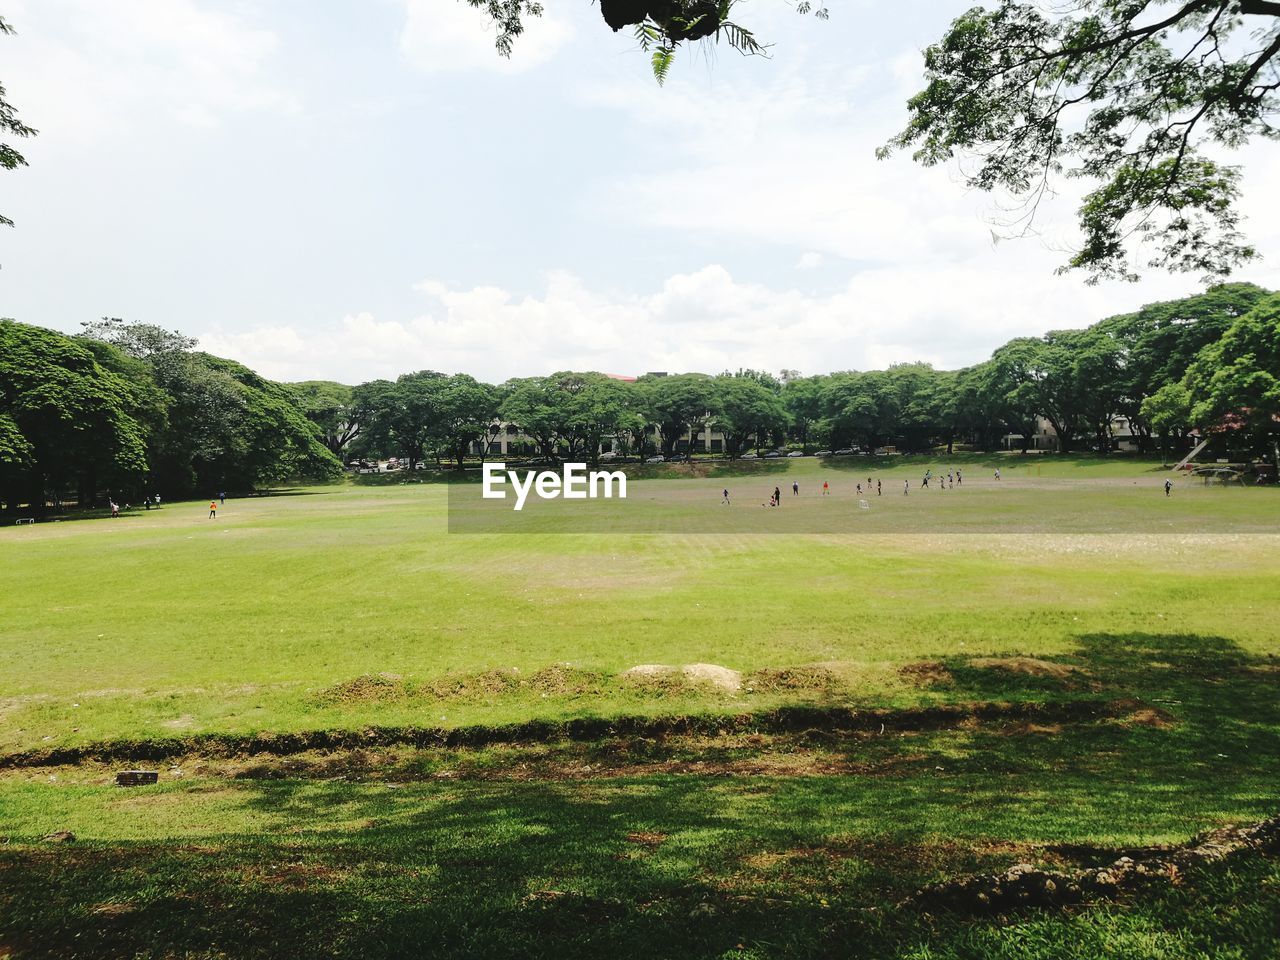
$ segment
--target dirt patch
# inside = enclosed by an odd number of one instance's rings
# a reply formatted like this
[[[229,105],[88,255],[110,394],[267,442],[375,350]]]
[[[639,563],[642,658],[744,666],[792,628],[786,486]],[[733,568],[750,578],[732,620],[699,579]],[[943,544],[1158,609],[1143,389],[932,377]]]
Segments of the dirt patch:
[[[196,722],[196,718],[188,713],[182,716],[162,722],[161,726],[170,729],[179,730],[191,728]]]
[[[364,675],[334,685],[318,692],[312,697],[315,702],[325,706],[399,700],[409,695],[409,691],[403,680],[386,674]]]
[[[1151,707],[1143,707],[1123,717],[1119,718],[1118,722],[1126,726],[1137,726],[1155,729],[1166,730],[1174,728],[1178,722],[1175,717],[1162,709]]]
[[[842,685],[841,677],[828,667],[814,664],[791,668],[769,668],[758,670],[748,675],[743,683],[749,691],[767,693],[782,691],[831,691]]]
[[[931,911],[940,908],[968,914],[991,914],[1024,907],[1064,907],[1084,902],[1113,899],[1126,889],[1142,884],[1156,883],[1177,884],[1187,869],[1227,859],[1248,850],[1272,853],[1280,850],[1280,816],[1244,827],[1230,826],[1201,835],[1185,845],[1136,857],[1124,855],[1104,866],[1073,871],[1041,870],[1028,863],[1016,864],[1003,873],[966,876],[929,885],[905,902]]]
[[[628,842],[647,847],[656,847],[660,845],[667,839],[667,835],[659,832],[639,831],[633,831],[628,833],[626,838]]]
[[[1079,666],[1027,657],[1017,657],[997,658],[973,658],[968,661],[969,666],[979,669],[998,670],[1035,677],[1046,677],[1067,682],[1075,676],[1089,676],[1089,671]]]
[[[922,661],[906,664],[897,671],[902,678],[917,687],[924,688],[948,684],[952,683],[954,679],[950,671],[942,664],[936,661]]]

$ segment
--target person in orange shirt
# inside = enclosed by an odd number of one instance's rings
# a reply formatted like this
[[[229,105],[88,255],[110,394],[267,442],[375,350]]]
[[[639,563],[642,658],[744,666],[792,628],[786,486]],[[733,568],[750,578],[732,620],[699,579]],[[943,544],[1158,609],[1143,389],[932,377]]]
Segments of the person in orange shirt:
[[[216,519],[217,506],[217,502],[211,500],[210,505],[210,510],[209,517],[211,518]]]

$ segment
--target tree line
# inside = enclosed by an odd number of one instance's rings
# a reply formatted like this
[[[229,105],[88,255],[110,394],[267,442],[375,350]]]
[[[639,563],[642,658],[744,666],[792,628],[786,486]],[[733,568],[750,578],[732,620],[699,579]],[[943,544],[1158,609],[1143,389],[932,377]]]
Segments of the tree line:
[[[894,447],[904,451],[1001,448],[1006,436],[1020,436],[1025,450],[1040,417],[1053,426],[1062,453],[1088,446],[1109,451],[1115,418],[1124,417],[1141,449],[1183,447],[1192,428],[1230,432],[1236,446],[1274,453],[1280,422],[1280,297],[1252,284],[1218,285],[1197,296],[1152,305],[1078,329],[1012,339],[979,364],[948,372],[920,362],[811,376],[757,371],[647,375],[626,382],[595,372],[567,371],[488,384],[469,376],[424,370],[353,386],[325,381],[285,384],[268,381],[240,364],[197,351],[195,340],[154,326],[104,318],[73,337],[7,320],[0,321],[0,499],[9,507],[68,499],[91,505],[109,494],[134,503],[151,492],[171,496],[254,489],[294,478],[334,478],[344,462],[370,457],[462,464],[473,449],[491,450],[503,431],[518,436],[540,457],[595,460],[606,443],[633,454],[672,454],[706,426],[719,431],[728,457],[767,445]]]
[[[339,476],[341,464],[324,443],[290,387],[269,381],[240,364],[195,350],[195,340],[153,326],[108,319],[86,325],[83,334],[73,337],[9,320],[0,320],[0,499],[11,512],[24,502],[38,512],[68,499],[89,507],[111,497],[122,503],[137,503],[158,493],[168,497],[246,490],[299,477],[327,479]]]
[[[566,371],[489,385],[468,376],[422,371],[351,387],[325,381],[294,385],[331,451],[339,458],[393,456],[412,462],[433,458],[461,464],[469,449],[491,447],[507,424],[546,458],[595,459],[605,440],[632,454],[671,454],[709,425],[723,436],[723,454],[734,457],[750,448],[794,443],[806,448],[854,446],[920,451],[959,443],[980,450],[999,449],[1008,435],[1019,436],[1025,451],[1041,417],[1054,428],[1061,453],[1087,447],[1110,451],[1116,418],[1124,418],[1140,449],[1184,447],[1193,428],[1232,430],[1240,446],[1269,451],[1280,411],[1280,297],[1249,283],[1218,285],[1195,297],[1155,304],[1078,329],[1013,339],[980,364],[958,370],[938,370],[925,363],[900,363],[883,370],[838,372],[807,377],[747,370],[719,374],[644,375],[629,383],[599,373]]]

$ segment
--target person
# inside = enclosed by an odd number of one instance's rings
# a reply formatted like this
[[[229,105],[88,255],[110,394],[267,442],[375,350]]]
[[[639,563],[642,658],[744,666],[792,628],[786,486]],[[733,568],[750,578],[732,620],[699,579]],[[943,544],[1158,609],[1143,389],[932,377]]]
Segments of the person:
[[[995,480],[998,481],[1001,479],[1001,473],[998,467],[995,469],[994,476]]]
[[[829,484],[825,479],[822,486],[822,495],[825,496],[829,495]]]
[[[119,517],[119,507],[117,503],[113,500],[109,500],[110,512],[111,517]]]
[[[904,479],[904,496],[909,495],[909,480]]]
[[[881,496],[882,492],[881,481],[877,479],[876,484],[877,496]]]
[[[220,503],[225,504],[225,498],[226,496],[225,491],[220,491],[219,496]]]
[[[962,483],[961,471],[958,467],[956,470],[956,482],[958,485]]]
[[[145,510],[149,512],[151,508],[151,501],[150,497],[144,497],[144,506]]]
[[[218,505],[216,501],[211,500],[210,505],[210,510],[209,517],[215,519]]]
[[[948,485],[949,487],[954,485],[953,480],[953,475],[954,477],[953,471],[949,470],[947,475]]]
[[[722,503],[729,505],[730,503],[730,494],[727,488],[725,488],[722,493]]]
[[[861,497],[862,493],[862,486],[859,481],[856,486],[856,491],[858,496]]]
[[[154,501],[157,508],[161,505],[161,496],[157,493],[154,498]]]
[[[775,487],[773,496],[775,505],[780,505],[781,499],[780,487]]]
[[[928,469],[923,477],[921,486],[923,490],[923,488],[927,488],[928,486],[931,475],[931,469]]]
[[[1170,496],[1172,487],[1172,483],[1170,479],[1166,478],[1164,482],[1164,489],[1166,497]]]
[[[798,495],[798,481],[793,481],[792,488],[793,492],[793,496]]]

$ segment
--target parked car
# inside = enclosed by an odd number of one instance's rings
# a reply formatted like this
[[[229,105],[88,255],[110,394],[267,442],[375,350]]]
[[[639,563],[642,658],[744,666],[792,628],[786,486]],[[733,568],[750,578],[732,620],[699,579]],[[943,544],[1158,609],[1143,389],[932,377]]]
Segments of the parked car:
[[[747,460],[755,460],[760,458],[754,453],[747,453],[742,455],[740,459]]]
[[[832,450],[820,450],[813,455],[816,457],[828,457],[832,455]]]
[[[602,462],[610,462],[619,460],[620,456],[619,452],[615,450],[611,450],[600,454],[599,459]]]
[[[686,462],[690,460],[689,456],[685,454],[675,453],[666,459],[666,462],[673,463]]]
[[[789,458],[800,458],[806,456],[802,451],[792,451],[786,455]]]
[[[770,451],[763,455],[765,459],[773,459],[782,458],[782,454],[777,451]]]
[[[855,451],[851,448],[842,448],[834,451],[834,456],[841,456],[852,455]]]
[[[657,455],[652,457],[647,458],[644,462],[650,464],[661,463],[665,462],[665,458],[661,455]]]

